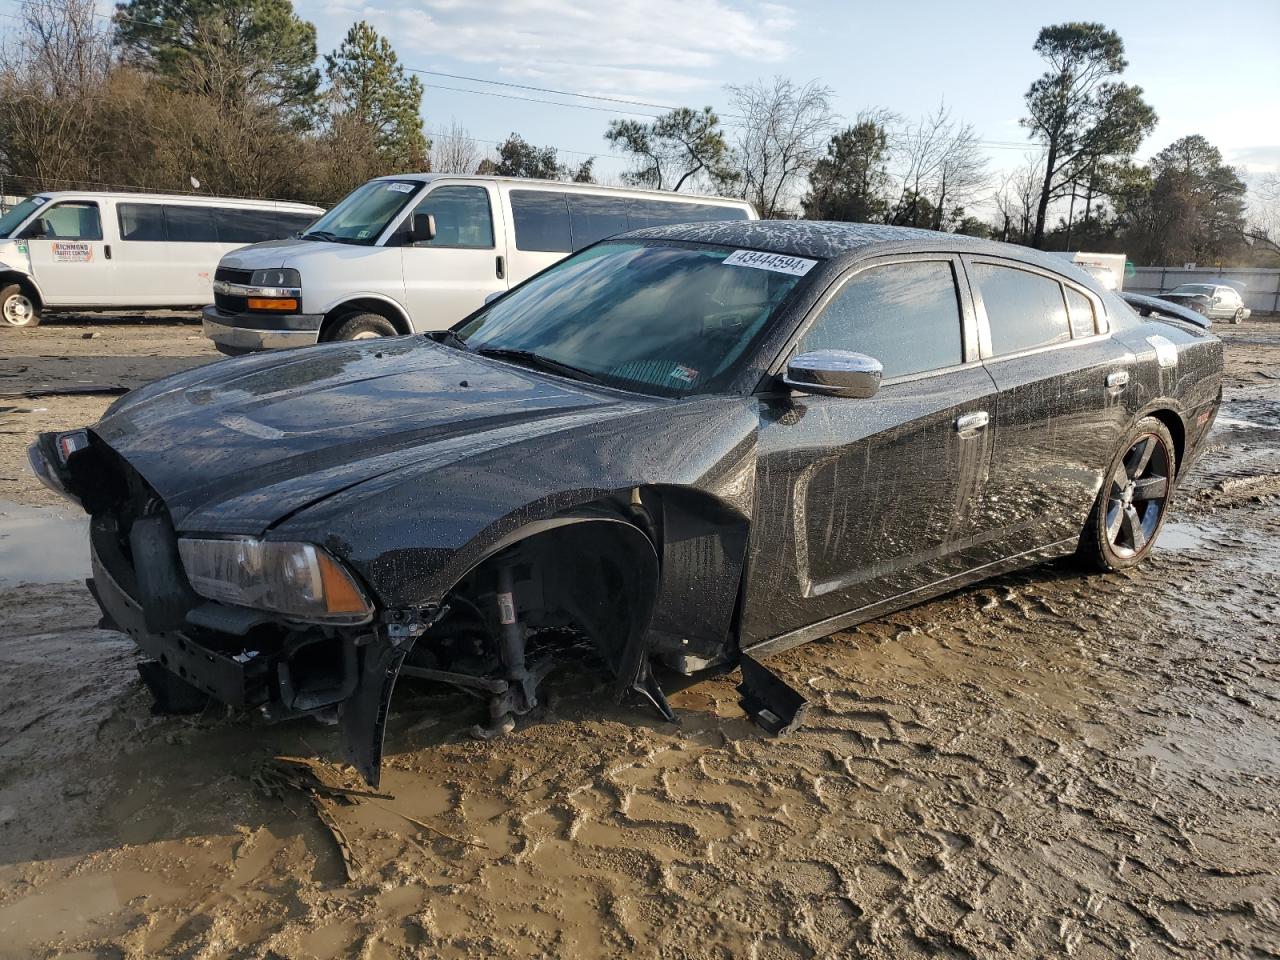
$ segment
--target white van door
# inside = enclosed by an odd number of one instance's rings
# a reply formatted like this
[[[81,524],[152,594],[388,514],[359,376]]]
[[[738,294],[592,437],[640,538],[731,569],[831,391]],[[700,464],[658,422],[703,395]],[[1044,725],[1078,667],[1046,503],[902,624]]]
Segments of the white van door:
[[[117,206],[120,241],[113,253],[122,300],[132,306],[182,307],[201,306],[212,302],[212,275],[222,254],[231,247],[220,244],[214,210],[206,206],[154,202],[118,201]]]
[[[515,285],[566,257],[574,248],[570,222],[568,196],[562,191],[504,185],[504,189],[511,214],[514,244],[511,254],[510,281]],[[622,211],[624,224],[619,232],[625,232],[625,211]]]
[[[389,243],[409,229],[414,214],[430,214],[435,218],[436,232],[434,239],[400,247],[405,291],[405,305],[414,331],[445,329],[483,305],[487,295],[508,289],[507,241],[496,190],[492,184],[436,183],[401,222]]]
[[[32,272],[48,306],[108,306],[116,303],[111,243],[104,240],[102,212],[97,201],[67,200],[53,203],[42,209],[37,220],[31,222],[21,235],[27,243]]]

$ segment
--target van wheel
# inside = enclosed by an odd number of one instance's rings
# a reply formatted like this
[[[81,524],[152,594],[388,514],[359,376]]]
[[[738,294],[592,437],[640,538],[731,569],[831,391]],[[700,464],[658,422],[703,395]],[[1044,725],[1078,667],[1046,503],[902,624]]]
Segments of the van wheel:
[[[1098,571],[1109,572],[1134,567],[1146,557],[1164,524],[1176,474],[1175,447],[1168,429],[1158,418],[1146,417],[1139,421],[1123,443],[1109,467],[1097,499],[1082,533],[1076,556],[1087,566]]]
[[[39,309],[18,283],[0,288],[0,325],[21,328],[37,327],[40,321]]]
[[[399,335],[398,331],[390,321],[384,317],[374,313],[356,313],[346,316],[338,321],[326,339],[330,341],[341,341],[360,340]]]

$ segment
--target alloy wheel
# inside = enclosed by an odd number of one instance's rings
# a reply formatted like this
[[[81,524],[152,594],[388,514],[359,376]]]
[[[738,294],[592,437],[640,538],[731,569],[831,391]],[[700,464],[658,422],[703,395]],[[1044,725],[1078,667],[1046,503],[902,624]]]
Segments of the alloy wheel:
[[[1106,536],[1111,549],[1117,556],[1126,559],[1135,557],[1147,550],[1159,527],[1169,497],[1171,456],[1163,439],[1155,434],[1144,434],[1135,441],[1111,477],[1106,510]]]
[[[372,331],[363,331],[352,336],[351,340],[360,340],[380,338],[382,334]]]
[[[3,320],[10,326],[25,326],[30,324],[35,312],[33,302],[25,295],[17,292],[4,301],[3,308]]]

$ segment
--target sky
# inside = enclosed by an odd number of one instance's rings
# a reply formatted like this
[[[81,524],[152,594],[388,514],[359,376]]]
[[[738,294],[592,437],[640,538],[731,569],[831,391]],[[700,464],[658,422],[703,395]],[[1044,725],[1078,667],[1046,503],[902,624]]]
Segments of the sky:
[[[422,73],[424,112],[429,134],[457,122],[479,140],[500,141],[514,130],[535,144],[557,146],[567,162],[595,155],[597,172],[612,179],[628,166],[602,139],[610,118],[658,113],[666,105],[713,106],[731,129],[733,112],[725,86],[783,74],[798,82],[815,79],[835,90],[833,106],[847,120],[866,108],[883,107],[910,121],[946,102],[959,120],[972,123],[985,142],[993,171],[1016,167],[1030,149],[1020,124],[1025,90],[1045,67],[1031,47],[1041,26],[1073,20],[1097,20],[1121,34],[1130,65],[1123,78],[1142,87],[1160,119],[1138,154],[1142,160],[1185,134],[1201,133],[1222,150],[1227,160],[1254,175],[1280,169],[1280,0],[1223,0],[1213,5],[1175,0],[1119,0],[1087,2],[909,0],[905,2],[758,2],[751,0],[374,0],[294,0],[298,13],[317,24],[321,51],[333,49],[352,22],[365,18],[392,40],[403,65],[442,73],[652,103],[654,107],[581,99]],[[577,103],[578,107],[554,106],[510,97]]]

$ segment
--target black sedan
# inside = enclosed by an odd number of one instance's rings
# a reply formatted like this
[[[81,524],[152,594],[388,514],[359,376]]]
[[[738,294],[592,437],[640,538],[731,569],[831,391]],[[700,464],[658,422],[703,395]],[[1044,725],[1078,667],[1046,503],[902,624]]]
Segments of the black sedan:
[[[119,400],[94,428],[41,436],[30,457],[38,475],[91,513],[92,587],[109,625],[129,633],[147,657],[139,666],[159,701],[175,710],[212,697],[279,716],[327,712],[341,717],[355,766],[376,784],[391,689],[400,674],[471,688],[491,702],[477,735],[499,734],[537,704],[540,679],[566,657],[611,672],[618,697],[635,692],[670,717],[664,682],[741,668],[744,709],[775,732],[794,725],[803,701],[755,659],[1016,567],[1072,552],[1099,571],[1133,566],[1151,550],[1176,487],[1201,449],[1220,401],[1221,343],[1200,327],[1173,319],[1144,319],[1074,266],[1019,247],[918,230],[801,221],[660,226],[598,243],[549,268],[447,331],[390,340],[334,344],[226,361],[164,379]]]

